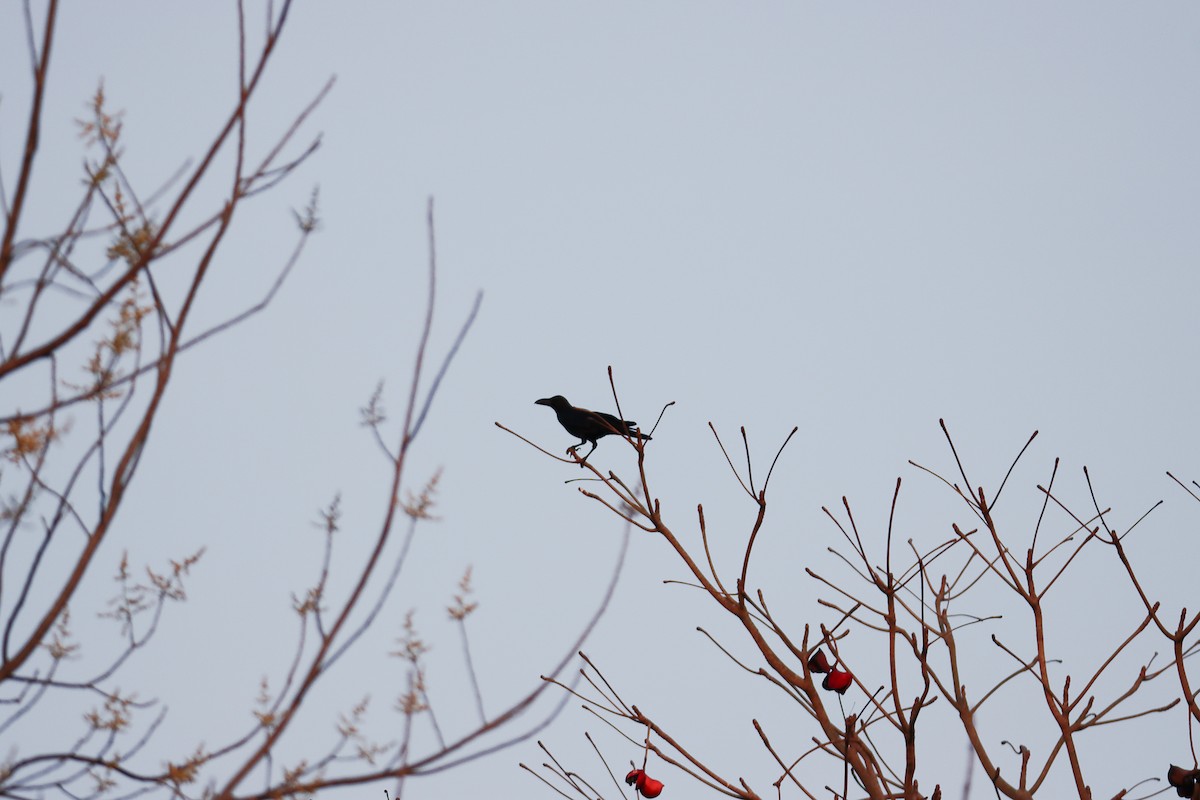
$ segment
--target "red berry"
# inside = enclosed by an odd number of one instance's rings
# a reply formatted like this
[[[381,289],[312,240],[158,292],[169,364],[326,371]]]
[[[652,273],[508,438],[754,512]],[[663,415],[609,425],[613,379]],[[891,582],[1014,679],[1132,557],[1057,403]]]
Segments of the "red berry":
[[[638,786],[638,790],[644,797],[651,798],[658,797],[664,787],[664,783],[649,777],[643,776],[644,780],[640,781]]]
[[[628,773],[625,779],[627,784],[632,785],[643,780],[644,778],[644,772],[639,769],[634,769]]]
[[[844,694],[852,683],[852,673],[838,670],[831,670],[822,683],[822,687],[827,690],[835,691],[839,694]]]

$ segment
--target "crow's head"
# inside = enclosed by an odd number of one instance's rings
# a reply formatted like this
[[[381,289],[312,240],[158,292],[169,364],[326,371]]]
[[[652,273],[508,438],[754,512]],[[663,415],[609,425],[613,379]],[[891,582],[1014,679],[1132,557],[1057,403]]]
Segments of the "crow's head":
[[[548,406],[552,408],[556,411],[564,410],[572,407],[566,398],[560,395],[555,396],[538,400],[534,403]]]

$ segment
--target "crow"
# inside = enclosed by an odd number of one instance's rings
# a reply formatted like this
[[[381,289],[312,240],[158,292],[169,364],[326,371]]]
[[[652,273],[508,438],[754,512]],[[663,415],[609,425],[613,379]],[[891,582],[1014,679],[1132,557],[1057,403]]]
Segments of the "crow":
[[[631,421],[623,421],[609,414],[572,406],[565,397],[558,395],[547,398],[539,399],[534,403],[551,407],[556,413],[559,422],[567,432],[574,436],[579,437],[581,441],[567,450],[568,455],[573,450],[585,443],[590,442],[593,447],[582,457],[584,461],[596,448],[598,439],[611,434],[623,435],[648,441],[652,438],[636,429],[637,422]]]

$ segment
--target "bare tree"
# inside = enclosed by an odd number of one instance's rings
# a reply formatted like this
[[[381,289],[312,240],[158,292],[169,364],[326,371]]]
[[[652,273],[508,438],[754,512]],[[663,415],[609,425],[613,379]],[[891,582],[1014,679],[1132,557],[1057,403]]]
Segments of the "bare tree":
[[[547,746],[541,770],[522,765],[563,797],[597,798],[624,793],[616,763],[628,759],[626,782],[645,797],[663,793],[663,779],[682,772],[714,794],[750,800],[763,797],[916,798],[970,795],[971,768],[964,782],[962,761],[923,744],[956,728],[967,746],[968,760],[987,777],[981,794],[1020,800],[1036,796],[1141,797],[1172,789],[1181,797],[1200,797],[1195,731],[1200,724],[1195,675],[1187,659],[1200,649],[1200,613],[1164,613],[1153,565],[1138,566],[1129,546],[1136,528],[1160,502],[1117,530],[1114,512],[1099,501],[1086,467],[1082,473],[1089,505],[1082,509],[1063,499],[1057,459],[1045,479],[1028,487],[1038,511],[1026,528],[1005,490],[1034,433],[995,486],[973,483],[946,426],[941,423],[952,468],[946,473],[911,462],[918,475],[941,484],[965,519],[922,541],[897,534],[902,482],[897,478],[886,528],[864,530],[844,496],[838,508],[822,508],[840,545],[830,548],[844,568],[833,572],[804,569],[820,592],[817,607],[782,613],[772,604],[770,587],[754,585],[755,547],[767,518],[772,473],[795,429],[785,439],[764,472],[756,470],[746,430],[741,429],[743,459],[733,457],[711,423],[712,434],[750,508],[747,531],[710,531],[702,504],[687,532],[666,518],[652,484],[645,439],[623,436],[638,458],[634,476],[605,471],[571,453],[563,459],[520,437],[550,457],[591,473],[580,493],[669,546],[686,577],[667,582],[697,590],[711,611],[733,620],[740,639],[720,641],[705,628],[698,629],[752,681],[767,682],[800,718],[779,731],[753,717],[744,733],[758,741],[778,769],[768,777],[733,774],[720,753],[700,753],[688,742],[691,730],[654,713],[652,697],[636,702],[606,678],[593,657],[583,670],[587,688],[564,687],[614,736],[605,743],[587,736],[609,777],[588,780],[578,766],[560,763]],[[1189,721],[1178,752],[1122,752],[1121,759],[1133,772],[1125,785],[1095,790],[1093,773],[1111,744],[1097,730],[1118,725],[1136,743],[1138,725],[1182,705]],[[1064,631],[1084,621],[1058,622],[1057,603],[1077,576],[1089,587],[1125,588],[1130,619],[1109,619],[1088,629],[1100,656],[1075,651]],[[986,713],[1006,703],[1022,708],[1019,731],[997,731]],[[1085,553],[1102,549],[1107,573],[1076,576]],[[711,542],[744,541],[735,563],[720,563]],[[1196,500],[1200,484],[1175,481]]]
[[[86,577],[112,568],[97,557],[102,544],[129,538],[121,512],[184,353],[268,307],[319,226],[317,194],[296,216],[297,233],[265,297],[246,299],[243,311],[198,330],[192,314],[235,221],[249,201],[276,188],[312,156],[320,140],[295,145],[300,130],[332,85],[326,84],[265,149],[253,147],[248,118],[293,6],[290,0],[271,6],[259,45],[238,3],[238,83],[207,150],[150,194],[126,176],[122,120],[100,88],[79,127],[89,149],[83,190],[55,233],[29,232],[25,219],[41,137],[48,76],[60,7],[49,0],[44,21],[35,22],[29,2],[24,3],[32,99],[19,164],[0,175],[4,231],[0,251],[0,417],[0,526],[0,736],[10,743],[0,770],[0,797],[129,797],[156,791],[186,797],[259,798],[306,795],[325,788],[387,782],[399,793],[406,778],[445,770],[523,739],[554,717],[554,706],[522,719],[548,685],[541,683],[489,714],[484,706],[468,644],[466,620],[475,610],[468,571],[446,613],[459,630],[479,720],[455,731],[438,724],[428,683],[425,642],[410,615],[397,619],[400,690],[393,672],[379,689],[392,692],[396,702],[384,721],[369,725],[362,687],[353,688],[340,721],[330,721],[327,746],[312,753],[313,732],[296,718],[318,685],[329,686],[340,661],[384,615],[385,601],[395,593],[415,530],[433,518],[437,475],[417,491],[407,491],[409,459],[447,369],[474,320],[482,297],[477,297],[449,350],[431,367],[436,275],[432,202],[429,209],[428,295],[399,424],[389,424],[380,387],[362,411],[364,424],[377,441],[389,476],[383,516],[364,561],[337,571],[332,564],[343,509],[337,497],[319,515],[325,553],[307,589],[293,599],[298,626],[294,651],[262,685],[257,707],[246,709],[235,735],[197,729],[192,751],[163,753],[155,738],[165,712],[159,704],[117,687],[123,668],[149,649],[171,602],[186,599],[185,582],[203,552],[182,554],[164,568],[140,570],[124,555],[115,568],[120,591],[102,615],[115,621],[121,647],[110,660],[82,648],[74,631],[99,624],[93,611],[70,610]],[[22,749],[22,731],[63,696],[93,705],[84,716],[56,720],[60,741],[47,749]],[[550,674],[559,675],[590,630],[590,623]],[[350,586],[346,593],[330,590],[334,576]]]

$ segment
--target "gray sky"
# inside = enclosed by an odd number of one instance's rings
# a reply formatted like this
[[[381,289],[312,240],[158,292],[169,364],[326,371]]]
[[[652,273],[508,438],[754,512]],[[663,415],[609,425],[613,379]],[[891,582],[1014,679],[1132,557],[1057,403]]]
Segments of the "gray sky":
[[[746,424],[761,471],[793,424],[800,430],[778,467],[757,578],[797,625],[824,620],[804,566],[843,575],[825,549],[840,540],[819,509],[849,494],[861,523],[880,549],[894,478],[902,475],[901,536],[932,544],[968,515],[906,460],[953,469],[936,420],[947,419],[973,480],[994,488],[1033,429],[1042,431],[1005,494],[1021,541],[1056,455],[1065,492],[1082,506],[1086,464],[1123,525],[1165,497],[1135,546],[1147,565],[1161,564],[1167,603],[1189,602],[1177,548],[1195,543],[1200,511],[1162,472],[1199,478],[1196,348],[1200,10],[1186,3],[831,4],[824,3],[297,3],[250,123],[264,148],[333,74],[338,82],[305,129],[324,145],[299,174],[246,211],[197,313],[212,321],[258,297],[291,246],[292,214],[319,183],[324,228],[269,311],[184,360],[120,532],[87,590],[106,598],[109,566],[127,546],[139,564],[209,546],[185,607],[172,609],[154,657],[131,668],[129,681],[172,705],[163,741],[214,743],[243,727],[260,678],[286,669],[295,625],[287,606],[317,569],[316,510],[341,490],[346,511],[344,565],[353,563],[383,511],[386,469],[357,415],[380,377],[399,412],[424,299],[425,200],[436,197],[440,275],[436,347],[446,347],[478,289],[484,309],[444,384],[408,477],[413,487],[442,466],[440,522],[421,531],[395,609],[320,709],[346,708],[371,686],[378,725],[401,687],[397,662],[382,657],[409,606],[435,646],[431,688],[448,720],[471,709],[444,607],[469,563],[483,608],[469,621],[488,706],[495,711],[552,666],[599,600],[620,544],[620,525],[561,481],[578,475],[492,426],[497,419],[557,452],[572,442],[535,399],[560,392],[581,406],[612,409],[605,368],[613,365],[625,413],[648,428],[664,403],[675,400],[647,451],[652,479],[677,530],[692,535],[699,501],[731,566],[753,518],[705,424],[711,420],[731,443]],[[233,4],[65,4],[53,69],[31,236],[62,224],[79,182],[80,147],[72,124],[100,80],[125,118],[128,167],[136,182],[155,186],[206,144],[234,96],[236,32]],[[632,700],[766,795],[775,776],[748,720],[771,720],[804,748],[807,719],[749,680],[693,631],[697,624],[733,633],[694,592],[660,583],[684,575],[660,541],[636,535],[613,607],[586,648]],[[1086,658],[1121,627],[1107,624],[1130,596],[1098,549],[1057,611],[1064,658]],[[1185,719],[1175,712],[1088,757],[1115,762],[1104,795],[1187,759]],[[535,795],[542,789],[514,764],[542,761],[532,743],[461,771],[407,786],[410,798]],[[9,8],[0,35],[0,152],[9,182],[24,122],[26,57],[18,11]],[[602,776],[581,735],[601,727],[573,707],[541,738],[594,778]],[[925,778],[957,789],[964,769],[960,736],[937,731],[948,767]],[[597,463],[630,474],[634,456],[612,439],[597,450]],[[1022,740],[1022,719],[998,713],[988,741]],[[680,773],[660,770],[674,797],[700,796]],[[1007,670],[979,634],[981,669]],[[609,736],[610,764],[638,757]],[[317,712],[314,742],[331,727]],[[991,796],[979,775],[973,796]]]

